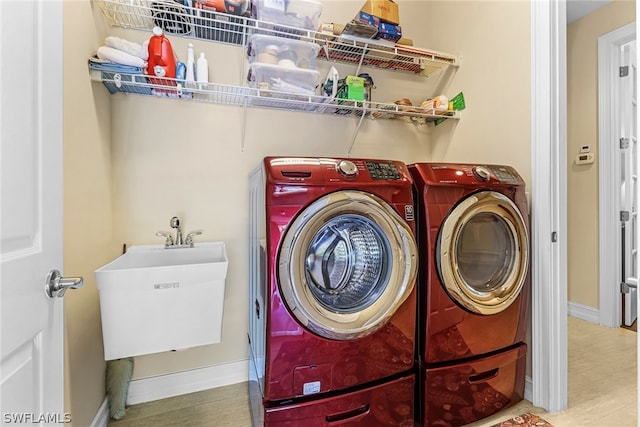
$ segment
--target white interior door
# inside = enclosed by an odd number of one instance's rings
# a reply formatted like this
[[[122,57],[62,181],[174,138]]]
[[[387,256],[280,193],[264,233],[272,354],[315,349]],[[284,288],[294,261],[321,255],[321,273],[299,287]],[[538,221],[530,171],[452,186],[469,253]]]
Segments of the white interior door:
[[[635,40],[620,47],[620,117],[621,153],[621,195],[622,253],[621,258],[623,263],[621,270],[622,274],[624,307],[623,312],[623,324],[630,327],[637,318],[638,251],[638,245],[636,229],[638,225],[637,216],[638,164],[637,133],[637,97],[636,44]]]
[[[70,415],[63,413],[63,299],[49,297],[45,292],[45,281],[51,269],[62,268],[62,111],[63,107],[62,74],[62,1],[36,0],[1,0],[0,5],[0,126],[1,191],[0,228],[1,359],[0,363],[2,424],[37,425],[57,425],[69,421]]]

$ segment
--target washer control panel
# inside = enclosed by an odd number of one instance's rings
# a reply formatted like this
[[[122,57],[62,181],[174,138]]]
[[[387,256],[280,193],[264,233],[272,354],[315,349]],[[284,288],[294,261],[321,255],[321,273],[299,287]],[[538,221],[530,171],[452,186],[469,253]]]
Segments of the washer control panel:
[[[347,178],[352,178],[356,177],[358,173],[358,169],[356,165],[351,161],[347,160],[343,160],[338,163],[336,167],[341,175]]]
[[[382,181],[391,181],[390,184],[406,183],[410,184],[412,181],[408,170],[405,164],[399,161],[364,159],[305,158],[300,157],[267,157],[263,160],[266,167],[265,171],[268,181],[273,183],[311,185],[323,185],[327,183],[348,183],[348,185],[371,183],[378,184]]]
[[[367,161],[365,163],[370,175],[373,180],[400,180],[401,176],[395,164],[391,162]]]

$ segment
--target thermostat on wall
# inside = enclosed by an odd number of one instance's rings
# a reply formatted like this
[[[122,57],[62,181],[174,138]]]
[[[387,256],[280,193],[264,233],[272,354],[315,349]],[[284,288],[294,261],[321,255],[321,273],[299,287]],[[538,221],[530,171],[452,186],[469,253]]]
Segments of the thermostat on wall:
[[[594,162],[594,157],[593,153],[581,153],[576,156],[575,163],[579,165],[584,164],[590,164]]]

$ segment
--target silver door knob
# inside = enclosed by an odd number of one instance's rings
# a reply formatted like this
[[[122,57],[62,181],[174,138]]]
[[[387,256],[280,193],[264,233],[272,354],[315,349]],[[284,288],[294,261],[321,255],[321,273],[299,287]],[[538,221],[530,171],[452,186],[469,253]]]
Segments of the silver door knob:
[[[45,289],[46,294],[51,298],[63,297],[67,289],[77,289],[83,286],[83,277],[62,277],[59,271],[54,269],[49,272],[46,280]]]

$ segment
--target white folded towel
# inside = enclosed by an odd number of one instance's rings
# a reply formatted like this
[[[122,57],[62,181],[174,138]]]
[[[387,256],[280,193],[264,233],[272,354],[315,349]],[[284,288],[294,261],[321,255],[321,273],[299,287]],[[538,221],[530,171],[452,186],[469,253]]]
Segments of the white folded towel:
[[[140,58],[144,60],[148,60],[148,40],[142,45],[128,40],[113,36],[109,36],[105,38],[105,45],[122,51]]]
[[[108,60],[120,64],[138,67],[146,67],[146,61],[138,57],[120,50],[107,46],[102,46],[97,49],[97,54],[98,58]]]

